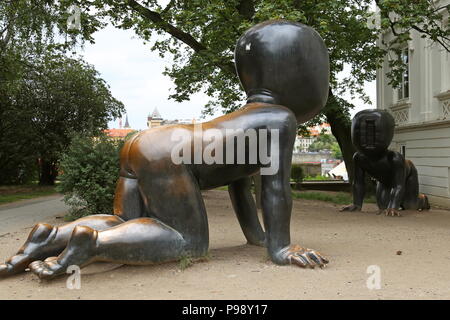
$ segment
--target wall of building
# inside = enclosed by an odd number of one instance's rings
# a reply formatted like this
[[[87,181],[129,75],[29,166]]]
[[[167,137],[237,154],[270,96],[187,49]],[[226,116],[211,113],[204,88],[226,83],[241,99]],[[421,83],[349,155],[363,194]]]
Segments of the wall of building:
[[[420,192],[425,193],[430,199],[432,205],[440,206],[450,208],[450,121],[429,122],[428,125],[414,125],[399,127],[396,131],[395,140],[390,148],[401,152],[401,147],[405,145],[405,156],[414,163],[419,173]]]
[[[388,62],[385,61],[383,68],[378,71],[377,78],[377,108],[390,111],[396,121],[395,137],[390,149],[401,151],[403,145],[406,153],[406,158],[412,160],[419,172],[420,192],[427,194],[431,200],[431,204],[450,208],[450,54],[437,44],[433,44],[430,40],[422,39],[419,33],[412,31],[412,40],[408,43],[409,56],[410,60],[409,64],[410,94],[409,98],[398,100],[398,91],[389,86],[386,74],[388,70]],[[441,0],[441,4],[450,4],[450,0]],[[384,37],[388,39],[392,34],[385,34]],[[444,19],[448,21],[448,16]]]

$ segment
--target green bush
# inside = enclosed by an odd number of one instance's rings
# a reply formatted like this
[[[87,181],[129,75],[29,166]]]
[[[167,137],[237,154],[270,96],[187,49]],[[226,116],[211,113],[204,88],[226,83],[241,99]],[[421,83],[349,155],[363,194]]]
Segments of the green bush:
[[[291,171],[291,178],[294,182],[299,183],[301,183],[302,182],[304,178],[303,169],[300,164],[292,164]]]
[[[115,141],[104,136],[94,138],[78,136],[74,137],[68,150],[62,157],[60,164],[60,171],[62,172],[57,191],[64,193],[64,200],[71,208],[67,217],[68,221],[74,219],[87,215],[96,214],[113,214],[113,203],[115,187],[119,176],[119,153],[124,141]]]

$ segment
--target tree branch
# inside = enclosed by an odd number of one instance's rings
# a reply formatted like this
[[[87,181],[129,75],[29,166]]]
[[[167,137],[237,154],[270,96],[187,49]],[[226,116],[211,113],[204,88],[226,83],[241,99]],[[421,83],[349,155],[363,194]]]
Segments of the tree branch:
[[[199,52],[207,49],[204,45],[200,43],[189,34],[182,31],[171,24],[163,20],[160,14],[145,7],[140,4],[134,0],[126,0],[126,2],[132,9],[138,13],[143,17],[153,22],[160,28],[179,40],[191,47],[195,52]]]
[[[164,15],[166,13],[173,7],[175,0],[170,0],[170,1],[167,5],[162,11],[161,14]]]
[[[442,45],[447,52],[450,52],[450,47],[443,41],[437,38],[436,39],[432,41],[434,41],[438,42],[441,46]],[[417,26],[413,25],[412,24],[411,28],[421,33],[425,34],[429,36],[429,33],[425,30],[424,30]],[[446,38],[444,37],[444,39],[448,39]]]
[[[398,36],[399,34],[395,31],[395,26],[398,22],[392,20],[389,16],[389,14],[382,10],[381,10],[381,14],[388,18],[390,26],[390,28],[394,36]],[[450,45],[446,44],[445,40],[450,41],[447,37],[443,36],[439,36],[443,39],[442,40],[437,37],[436,38],[431,40],[435,41],[441,45],[446,51],[450,52]],[[422,34],[427,35],[430,39],[431,37],[430,33],[417,25],[411,25],[410,28],[415,30]],[[430,13],[434,13],[441,10],[449,8],[450,5],[445,5],[434,10]],[[376,5],[381,9],[380,5],[380,0],[375,0]]]
[[[206,46],[199,42],[191,35],[185,32],[164,20],[160,14],[145,7],[140,4],[134,0],[126,0],[126,4],[139,14],[144,18],[149,20],[153,22],[157,27],[166,32],[175,38],[181,41],[187,45],[191,48],[197,53],[204,54],[209,51]],[[235,70],[234,65],[230,62],[216,62],[215,65],[223,71],[228,72],[235,74]]]

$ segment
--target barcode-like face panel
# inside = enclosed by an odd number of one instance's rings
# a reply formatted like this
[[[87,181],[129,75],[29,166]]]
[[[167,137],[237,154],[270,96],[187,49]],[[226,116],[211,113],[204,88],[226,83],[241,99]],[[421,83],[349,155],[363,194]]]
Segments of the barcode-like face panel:
[[[376,130],[375,124],[375,120],[366,120],[366,146],[369,147],[373,147],[375,146]]]

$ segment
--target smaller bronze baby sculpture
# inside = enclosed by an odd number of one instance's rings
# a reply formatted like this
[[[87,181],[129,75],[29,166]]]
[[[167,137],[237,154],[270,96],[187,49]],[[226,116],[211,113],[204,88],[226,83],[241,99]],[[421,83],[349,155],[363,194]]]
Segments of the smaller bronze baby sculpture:
[[[351,132],[352,142],[358,151],[353,155],[354,165],[353,204],[344,207],[340,211],[361,211],[365,190],[365,172],[377,180],[376,197],[379,210],[378,214],[384,213],[388,216],[401,216],[399,209],[423,211],[430,208],[427,197],[423,194],[419,194],[418,172],[413,163],[405,158],[401,153],[389,150],[388,148],[393,139],[395,123],[394,118],[386,111],[368,109],[357,113],[353,119]]]

